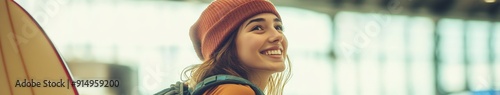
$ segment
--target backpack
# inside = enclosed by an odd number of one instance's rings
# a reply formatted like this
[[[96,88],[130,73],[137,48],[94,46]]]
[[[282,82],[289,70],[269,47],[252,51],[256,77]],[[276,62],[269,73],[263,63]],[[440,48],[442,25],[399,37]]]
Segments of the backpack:
[[[204,79],[204,80],[198,83],[194,89],[189,89],[187,85],[180,81],[175,83],[176,84],[171,84],[171,86],[153,95],[202,95],[207,90],[213,87],[223,84],[238,84],[249,85],[257,95],[264,95],[262,91],[256,86],[249,81],[243,78],[230,75],[215,75]]]

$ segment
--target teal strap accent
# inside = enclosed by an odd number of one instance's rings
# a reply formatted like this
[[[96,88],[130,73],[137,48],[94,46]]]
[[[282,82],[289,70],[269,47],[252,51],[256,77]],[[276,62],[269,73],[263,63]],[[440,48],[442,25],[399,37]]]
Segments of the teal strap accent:
[[[256,94],[257,95],[264,95],[263,93],[259,88],[249,81],[243,78],[230,75],[213,75],[215,76],[211,76],[205,79],[201,82],[197,84],[194,90],[192,95],[202,95],[204,92],[212,87],[222,84],[241,84],[248,85],[253,89]]]

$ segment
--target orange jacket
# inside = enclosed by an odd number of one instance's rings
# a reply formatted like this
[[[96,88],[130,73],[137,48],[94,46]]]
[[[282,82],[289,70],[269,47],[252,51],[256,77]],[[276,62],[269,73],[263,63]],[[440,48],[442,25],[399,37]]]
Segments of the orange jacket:
[[[205,92],[203,95],[255,95],[255,93],[250,86],[246,85],[236,84],[223,84],[219,85],[206,91]]]

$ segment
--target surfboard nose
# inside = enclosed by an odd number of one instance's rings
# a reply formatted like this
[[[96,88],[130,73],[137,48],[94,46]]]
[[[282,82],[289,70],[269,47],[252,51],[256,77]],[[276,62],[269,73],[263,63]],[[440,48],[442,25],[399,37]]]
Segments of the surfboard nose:
[[[0,0],[0,77],[0,95],[65,95],[78,94],[77,89],[68,84],[73,80],[65,63],[44,31],[30,15],[17,3],[11,0]],[[61,81],[59,85],[65,85],[67,86],[51,87],[44,87],[45,81]],[[30,86],[22,86],[22,80],[26,83],[30,83]]]

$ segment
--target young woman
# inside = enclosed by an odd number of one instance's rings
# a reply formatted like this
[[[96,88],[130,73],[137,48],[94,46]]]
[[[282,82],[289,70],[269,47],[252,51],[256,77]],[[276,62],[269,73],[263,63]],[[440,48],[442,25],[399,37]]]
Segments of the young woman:
[[[268,95],[282,95],[284,87],[290,77],[290,62],[287,55],[287,40],[283,32],[283,24],[280,16],[271,2],[266,0],[216,0],[211,3],[203,12],[195,24],[191,27],[190,36],[194,47],[202,63],[187,68],[185,73],[188,78],[188,85],[192,90],[194,86],[208,77],[221,74],[237,76],[246,79],[256,86],[262,91]],[[204,92],[204,95],[253,95],[257,94],[247,85],[237,84],[223,84],[212,87]],[[188,77],[186,73],[190,73]]]

